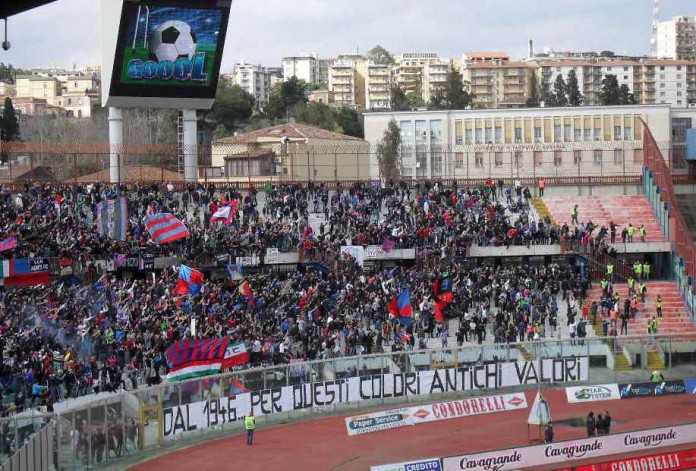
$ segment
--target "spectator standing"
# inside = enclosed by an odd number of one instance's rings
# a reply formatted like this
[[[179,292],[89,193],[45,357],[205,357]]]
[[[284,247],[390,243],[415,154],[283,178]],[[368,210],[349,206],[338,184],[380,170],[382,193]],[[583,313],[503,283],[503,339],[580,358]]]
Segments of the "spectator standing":
[[[596,420],[594,416],[594,412],[590,411],[586,419],[586,423],[587,435],[588,437],[592,437],[596,436],[597,431],[596,430],[597,424]]]

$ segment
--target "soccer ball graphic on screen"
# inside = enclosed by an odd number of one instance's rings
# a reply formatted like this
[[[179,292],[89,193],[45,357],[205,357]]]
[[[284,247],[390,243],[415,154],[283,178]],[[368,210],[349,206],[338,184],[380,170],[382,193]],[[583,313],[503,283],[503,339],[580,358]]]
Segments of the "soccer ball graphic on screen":
[[[167,61],[175,61],[180,58],[184,58],[193,59],[196,49],[196,36],[190,25],[182,21],[176,20],[171,21],[167,21],[158,26],[155,31],[151,34],[149,42],[149,52],[158,62]]]

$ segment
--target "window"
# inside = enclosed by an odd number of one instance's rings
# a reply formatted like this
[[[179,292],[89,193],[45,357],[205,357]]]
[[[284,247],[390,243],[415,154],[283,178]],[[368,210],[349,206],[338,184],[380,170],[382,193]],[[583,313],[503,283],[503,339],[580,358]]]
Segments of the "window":
[[[677,83],[677,88],[682,88],[682,83]]]
[[[681,79],[682,77],[682,75],[681,74],[677,74],[677,79]]]
[[[682,68],[681,66],[677,66],[676,70],[677,69],[679,71],[683,70],[682,69]],[[680,78],[680,75],[677,77]]]
[[[625,127],[624,130],[624,140],[633,140],[632,129],[631,127]]]
[[[595,141],[601,141],[602,139],[602,132],[601,128],[595,128],[594,131],[594,137]]]
[[[614,165],[618,165],[623,164],[623,161],[624,153],[623,149],[617,148],[618,149],[614,149],[613,155],[613,159]]]
[[[594,151],[594,164],[597,165],[601,165],[603,160],[603,154],[602,150],[598,149],[597,149],[595,150]]]
[[[628,80],[628,75],[625,75],[623,76],[624,80]]]
[[[481,152],[476,152],[475,155],[475,167],[478,168],[483,168],[483,153]]]
[[[573,161],[574,165],[580,165],[582,161],[582,151],[580,150],[574,150],[573,153]]]
[[[665,70],[665,66],[660,66],[660,71],[664,71]]]
[[[562,166],[563,161],[562,156],[563,152],[561,151],[554,151],[554,166],[558,167]]]
[[[514,132],[515,138],[515,142],[522,142],[522,128],[518,127],[516,127]]]
[[[542,128],[540,127],[535,127],[534,130],[534,137],[535,141],[541,141],[542,137]]]
[[[621,140],[622,135],[621,130],[621,126],[619,125],[615,125],[614,128],[614,139],[617,140]]]
[[[584,129],[584,135],[583,140],[586,141],[591,141],[592,139],[592,130],[590,129]]]
[[[574,140],[577,142],[582,141],[582,129],[580,129],[576,128],[574,131]]]
[[[464,158],[464,154],[460,152],[456,153],[455,154],[455,169],[462,169],[464,165],[463,162]]]
[[[503,141],[503,132],[502,127],[496,127],[495,130],[495,142],[498,143],[502,143]]]
[[[465,132],[465,144],[467,145],[471,145],[473,140],[473,130],[471,129],[467,129]]]
[[[607,72],[611,72],[612,71],[612,67],[608,67],[606,68]]]
[[[503,165],[503,153],[501,152],[495,152],[494,157],[494,163],[495,167],[502,167]]]
[[[485,131],[485,139],[486,143],[488,143],[492,142],[493,136],[493,132],[492,128],[486,128]]]
[[[664,83],[660,83],[660,88],[665,88],[665,84]]]
[[[562,132],[561,125],[554,125],[554,141],[557,142],[562,140]]]
[[[564,129],[564,141],[568,142],[572,141],[572,130],[570,126],[565,126]]]
[[[665,74],[660,74],[660,78],[661,80],[665,80]]]
[[[628,71],[629,70],[627,66],[625,66],[623,70],[626,71]]]
[[[680,90],[678,93],[677,91],[677,96],[680,97],[682,96],[682,92]]]
[[[535,151],[533,155],[534,165],[539,167],[542,166],[543,160],[543,152],[539,151]]]
[[[476,143],[483,143],[483,131],[481,128],[477,128],[475,132]]]
[[[667,96],[666,95],[666,92],[660,92],[660,96],[663,97]]]
[[[521,168],[523,164],[523,155],[521,151],[515,151],[514,154],[514,161],[515,165],[517,168]]]
[[[682,105],[682,100],[677,100],[677,105]]]

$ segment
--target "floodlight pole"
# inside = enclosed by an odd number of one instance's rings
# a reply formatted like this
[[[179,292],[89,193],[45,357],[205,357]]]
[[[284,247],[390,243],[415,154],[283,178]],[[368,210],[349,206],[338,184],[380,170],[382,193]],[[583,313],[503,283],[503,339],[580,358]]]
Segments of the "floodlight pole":
[[[183,110],[183,142],[184,164],[184,180],[187,182],[196,182],[198,179],[198,149],[197,126],[198,122],[196,110],[188,109]]]
[[[123,128],[122,109],[115,107],[109,107],[109,113],[108,117],[109,123],[110,164],[110,183],[119,183],[125,179],[123,163],[121,157],[123,145]]]

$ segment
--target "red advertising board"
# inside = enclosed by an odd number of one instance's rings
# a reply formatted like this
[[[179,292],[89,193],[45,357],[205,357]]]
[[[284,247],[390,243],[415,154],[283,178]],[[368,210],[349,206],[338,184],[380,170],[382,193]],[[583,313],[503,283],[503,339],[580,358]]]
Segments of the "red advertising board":
[[[676,471],[692,469],[696,468],[696,449],[647,455],[641,457],[631,458],[591,465],[574,467],[574,471],[640,471],[647,470]]]

